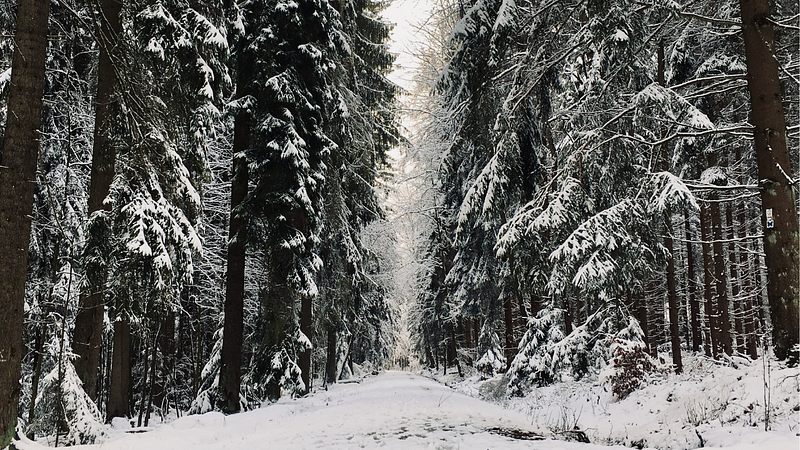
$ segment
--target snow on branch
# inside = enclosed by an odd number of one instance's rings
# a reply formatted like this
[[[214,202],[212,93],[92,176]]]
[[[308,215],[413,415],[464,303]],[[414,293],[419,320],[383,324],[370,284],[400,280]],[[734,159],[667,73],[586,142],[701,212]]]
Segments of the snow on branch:
[[[677,176],[669,172],[659,172],[652,175],[655,186],[650,199],[650,205],[661,213],[681,207],[687,207],[694,211],[699,211],[699,207],[695,197],[691,192],[687,185]]]

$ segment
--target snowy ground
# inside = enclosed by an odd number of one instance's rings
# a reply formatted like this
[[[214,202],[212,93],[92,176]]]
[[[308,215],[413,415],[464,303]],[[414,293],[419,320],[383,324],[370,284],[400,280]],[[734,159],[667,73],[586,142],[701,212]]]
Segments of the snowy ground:
[[[481,449],[596,450],[610,447],[550,440],[535,441],[515,439],[500,434],[512,430],[548,433],[533,426],[526,415],[464,395],[432,380],[406,372],[386,372],[364,379],[361,383],[341,384],[301,399],[287,400],[253,411],[227,416],[217,413],[184,417],[144,433],[126,433],[120,430],[111,430],[104,441],[95,445],[75,448],[113,450],[117,449],[134,450],[228,449],[247,450],[270,449],[348,449],[371,448],[400,449]],[[38,443],[23,441],[16,446],[21,450],[39,450],[45,448]]]
[[[493,449],[580,450],[621,449],[629,447],[694,449],[700,447],[739,450],[798,450],[800,441],[797,435],[799,407],[797,369],[771,370],[771,384],[774,432],[763,432],[763,384],[754,365],[736,368],[713,366],[701,358],[688,360],[686,375],[666,376],[620,402],[613,401],[599,382],[565,383],[536,390],[527,397],[503,402],[504,406],[475,398],[497,396],[501,391],[499,380],[480,380],[477,376],[461,380],[449,374],[447,380],[455,390],[428,378],[406,372],[387,372],[365,378],[359,383],[340,384],[301,399],[285,399],[257,410],[228,416],[217,413],[184,417],[146,430],[115,426],[97,444],[78,448],[111,450],[300,449]],[[558,431],[576,426],[588,434],[592,444],[550,439]],[[24,440],[16,445],[21,450],[43,450],[43,443]]]
[[[482,381],[477,375],[461,379],[453,375],[435,376],[459,391],[474,396],[493,400],[510,409],[524,413],[530,421],[555,429],[576,428],[584,430],[592,443],[618,444],[636,448],[678,449],[719,448],[742,450],[800,450],[800,369],[781,368],[773,359],[766,367],[761,360],[751,362],[743,358],[722,364],[700,355],[685,355],[684,374],[665,374],[650,380],[650,384],[634,392],[626,399],[619,401],[613,398],[607,385],[597,380],[562,383],[535,390],[523,398],[506,399],[504,395],[504,380],[500,377]],[[769,402],[771,431],[764,432],[765,411]],[[765,399],[765,373],[768,373],[769,399]]]

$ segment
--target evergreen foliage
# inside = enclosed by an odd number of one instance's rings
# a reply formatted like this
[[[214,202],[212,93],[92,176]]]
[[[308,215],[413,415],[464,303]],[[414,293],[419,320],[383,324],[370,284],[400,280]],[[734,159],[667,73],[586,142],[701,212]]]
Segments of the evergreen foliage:
[[[395,56],[387,49],[392,26],[381,17],[387,3],[379,0],[205,0],[66,1],[52,4],[48,26],[31,34],[48,39],[42,95],[14,102],[31,107],[44,98],[37,130],[38,155],[27,151],[25,188],[32,188],[32,213],[16,204],[20,195],[0,200],[0,211],[17,205],[17,238],[4,239],[16,256],[29,235],[27,264],[12,264],[19,286],[27,275],[23,303],[0,333],[12,346],[23,342],[21,371],[0,387],[9,399],[22,379],[20,403],[0,404],[0,416],[11,421],[26,410],[31,438],[54,437],[68,446],[93,442],[102,432],[100,415],[139,416],[174,410],[205,414],[229,396],[226,369],[236,365],[233,401],[242,410],[358,373],[358,367],[406,366],[410,346],[425,366],[503,376],[510,395],[524,395],[533,387],[596,376],[610,384],[618,399],[647,382],[659,370],[653,359],[670,351],[679,372],[681,350],[705,351],[710,358],[759,353],[771,328],[775,355],[796,365],[797,281],[776,281],[797,271],[794,163],[798,160],[797,2],[633,3],[623,0],[518,3],[512,0],[441,1],[423,33],[429,40],[416,101],[421,120],[408,143],[401,135],[397,101],[402,90],[387,79]],[[0,149],[0,179],[20,173],[14,164],[11,80],[14,45],[24,45],[24,30],[15,31],[14,10],[34,3],[0,5],[0,124],[8,128]],[[226,258],[236,256],[244,284],[237,354],[227,355],[223,342]],[[415,188],[410,210],[387,200],[394,169],[388,151],[403,146]],[[762,40],[747,27],[755,7],[769,14]],[[403,216],[411,240],[398,235],[392,216]],[[773,98],[769,116],[752,104]],[[70,326],[90,336],[70,340]]]

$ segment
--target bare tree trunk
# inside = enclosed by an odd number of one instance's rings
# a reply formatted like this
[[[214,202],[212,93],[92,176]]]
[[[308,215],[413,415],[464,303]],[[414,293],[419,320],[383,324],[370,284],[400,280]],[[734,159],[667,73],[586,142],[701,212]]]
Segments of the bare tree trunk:
[[[648,288],[642,297],[642,305],[644,309],[645,318],[648,328],[647,335],[649,354],[654,358],[658,357],[658,347],[660,344],[659,334],[660,332],[659,315],[658,307],[653,304],[664,301],[661,297],[661,290],[656,277],[653,277],[648,283]],[[653,302],[648,294],[656,293],[657,302]]]
[[[734,241],[736,234],[733,222],[733,211],[734,205],[729,203],[726,208],[726,221],[728,228],[727,236],[730,241],[728,248],[728,258],[731,290],[731,294],[733,298],[734,314],[734,328],[736,336],[736,349],[738,353],[745,353],[745,340],[743,328],[743,321],[744,309],[742,306],[739,271],[737,265],[738,258],[737,257],[736,245]]]
[[[248,189],[248,165],[245,157],[239,154],[248,147],[250,128],[249,118],[244,113],[240,113],[235,120],[233,151],[234,155],[233,168],[233,178],[231,182],[231,207],[227,261],[226,291],[225,310],[219,381],[218,407],[226,414],[234,413],[240,410],[241,365],[243,338],[243,321],[245,266],[245,223],[237,210],[245,199]]]
[[[114,323],[114,338],[113,347],[111,377],[109,389],[109,396],[106,414],[108,423],[115,417],[128,417],[130,413],[131,365],[131,330],[130,323],[121,317],[117,317]],[[117,311],[117,315],[121,314],[121,308],[118,304]]]
[[[687,275],[688,281],[687,285],[688,297],[690,308],[690,315],[692,342],[692,348],[694,352],[699,352],[702,340],[700,321],[700,304],[697,297],[696,286],[695,263],[692,242],[691,223],[688,211],[684,211],[684,220],[686,232],[687,264]]]
[[[675,373],[678,374],[682,372],[682,363],[679,330],[678,304],[676,284],[674,254],[671,218],[671,214],[667,213],[665,219],[667,226],[664,240],[665,246],[669,254],[667,264],[668,305],[669,313],[672,356]]]
[[[95,30],[99,38],[100,48],[98,70],[92,164],[88,204],[88,216],[106,208],[103,203],[109,192],[115,173],[116,152],[109,141],[112,124],[113,99],[117,86],[117,80],[110,54],[122,29],[120,15],[122,4],[121,0],[101,0],[101,13]],[[91,257],[83,264],[86,275],[90,281],[88,291],[82,292],[80,297],[78,314],[76,318],[72,345],[73,351],[78,357],[74,363],[77,374],[83,382],[85,391],[90,398],[97,400],[97,370],[100,364],[100,347],[102,342],[107,266],[99,262],[91,263]],[[102,248],[104,242],[97,242],[104,238],[88,232],[87,248]]]
[[[682,363],[680,343],[678,305],[674,251],[672,216],[672,211],[667,211],[664,218],[665,224],[665,231],[664,244],[668,254],[666,273],[668,297],[668,310],[670,325],[670,336],[673,364],[676,374],[682,373]],[[657,70],[658,84],[662,86],[666,86],[665,79],[665,60],[664,43],[661,39],[657,48]],[[669,147],[664,143],[661,153],[661,164],[664,171],[668,172],[670,168]],[[662,137],[665,134],[662,128]]]
[[[150,365],[150,378],[147,389],[147,400],[144,404],[145,408],[144,426],[148,427],[153,400],[153,395],[155,383],[157,376],[157,364],[158,348],[157,344],[160,333],[160,328],[156,334],[153,344]]]
[[[301,300],[300,330],[308,339],[309,341],[313,341],[312,316],[312,297],[309,295],[302,295]],[[311,358],[312,349],[304,349],[299,355],[298,362],[301,373],[301,377],[305,385],[305,393],[311,392],[312,385],[311,384],[312,380],[311,371],[312,373]]]
[[[516,352],[514,350],[513,312],[512,307],[511,296],[506,296],[503,300],[504,312],[505,334],[505,354],[507,365],[505,370],[509,369]]]
[[[472,321],[468,318],[464,318],[464,328],[465,346],[468,350],[473,348],[472,332]]]
[[[336,359],[337,349],[336,351],[337,343],[337,335],[335,326],[329,325],[327,332],[327,346],[326,369],[326,384],[332,384],[338,382],[337,371],[338,366]]]
[[[161,350],[162,362],[162,367],[160,380],[156,378],[157,383],[156,388],[156,394],[154,394],[154,402],[161,405],[165,404],[169,407],[169,392],[173,385],[175,379],[173,375],[175,370],[176,356],[176,345],[175,334],[176,330],[175,323],[176,316],[174,311],[169,310],[161,325],[161,332],[159,333],[158,346]]]
[[[14,437],[19,405],[21,364],[25,351],[23,340],[24,300],[28,263],[28,254],[31,230],[31,218],[36,180],[37,155],[40,147],[38,130],[41,124],[41,115],[50,2],[38,0],[18,0],[15,41],[7,111],[7,121],[3,147],[0,153],[0,258],[3,262],[0,266],[0,322],[3,328],[0,334],[0,448],[6,447]]]
[[[147,387],[152,376],[150,373],[150,359],[154,352],[153,346],[146,345],[143,364],[144,368],[141,384],[141,396],[139,404],[139,409],[137,423],[137,427],[142,427],[144,412],[147,398]]]
[[[704,340],[704,349],[707,356],[717,357],[717,335],[716,328],[715,309],[713,304],[714,294],[713,289],[714,285],[713,278],[714,274],[713,255],[711,242],[711,219],[709,216],[709,206],[705,203],[700,204],[700,219],[703,260],[704,276],[704,310],[706,321],[706,336]]]
[[[762,217],[768,281],[767,289],[773,327],[772,338],[776,357],[781,360],[786,359],[793,346],[797,344],[800,337],[800,233],[790,157],[788,149],[782,91],[780,83],[778,62],[773,52],[775,42],[768,0],[740,0],[742,22],[751,106],[751,121],[754,126],[754,139],[763,212]]]
[[[628,304],[638,322],[643,333],[643,342],[645,347],[645,351],[649,353],[650,344],[649,339],[647,321],[647,312],[646,303],[643,296],[641,297],[634,297],[632,290],[627,290],[626,295]]]
[[[753,299],[756,295],[751,285],[752,269],[748,270],[751,266],[749,252],[745,250],[740,252],[739,259],[739,263],[747,272],[742,275],[742,290],[746,295],[744,311],[744,330],[747,347],[747,353],[754,361],[758,356],[757,347],[758,337],[755,332],[756,319],[755,317],[757,313],[754,309],[754,304]],[[739,224],[738,237],[743,241],[741,245],[745,245],[743,239],[747,234],[746,211],[746,206],[744,202],[740,202],[737,216],[737,220]],[[737,155],[740,160],[740,150],[737,150]],[[758,272],[757,266],[754,271]]]
[[[723,237],[722,228],[722,220],[720,206],[719,202],[712,202],[710,206],[710,213],[713,237],[714,241],[712,245],[714,257],[714,274],[716,297],[718,337],[718,343],[720,350],[725,352],[728,356],[732,355],[732,350],[730,332],[729,300],[727,292],[727,275],[725,265],[725,256],[722,241]]]

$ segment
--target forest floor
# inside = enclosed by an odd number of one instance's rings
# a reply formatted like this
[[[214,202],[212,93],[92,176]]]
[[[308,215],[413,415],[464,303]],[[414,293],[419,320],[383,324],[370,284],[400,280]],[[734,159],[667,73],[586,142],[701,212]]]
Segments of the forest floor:
[[[651,376],[642,387],[622,400],[614,399],[608,382],[598,379],[565,382],[532,390],[526,397],[509,399],[505,391],[506,379],[501,376],[485,379],[476,374],[461,377],[451,373],[427,374],[461,392],[525,414],[529,421],[552,430],[579,429],[584,431],[591,442],[596,444],[619,445],[636,448],[673,449],[720,448],[742,450],[800,450],[800,368],[787,368],[773,359],[751,361],[745,358],[731,358],[724,361],[717,361],[699,354],[684,353],[684,373],[676,375],[667,371]],[[764,431],[766,404],[769,408],[770,431]],[[662,359],[670,359],[664,353]]]
[[[589,450],[635,448],[720,448],[742,450],[798,450],[798,413],[792,410],[798,405],[797,369],[773,369],[773,428],[777,431],[763,432],[763,422],[743,416],[758,413],[758,405],[749,410],[750,401],[764,403],[755,367],[702,367],[701,359],[689,360],[687,374],[655,380],[620,403],[611,400],[600,382],[570,382],[536,390],[522,399],[500,400],[500,377],[483,381],[477,375],[463,378],[450,374],[443,378],[452,388],[419,374],[390,371],[321,389],[303,398],[288,398],[252,411],[226,416],[217,412],[178,418],[144,429],[131,428],[123,419],[117,420],[95,444],[75,448],[105,450],[192,450],[327,449],[484,449]],[[23,440],[16,443],[18,450],[43,450],[45,442]],[[575,442],[586,435],[592,443]],[[695,426],[689,420],[702,421]],[[583,433],[572,430],[577,426]]]
[[[78,449],[131,450],[233,449],[240,450],[277,449],[358,449],[363,448],[408,449],[484,449],[595,450],[609,447],[553,440],[530,441],[554,436],[547,429],[536,427],[525,414],[465,395],[425,377],[407,372],[388,371],[376,376],[369,376],[357,383],[338,384],[300,399],[283,399],[277,403],[251,411],[227,416],[217,412],[183,417],[147,430],[123,429],[118,421],[96,445],[74,447]],[[43,443],[24,440],[16,443],[18,450],[41,450]]]

